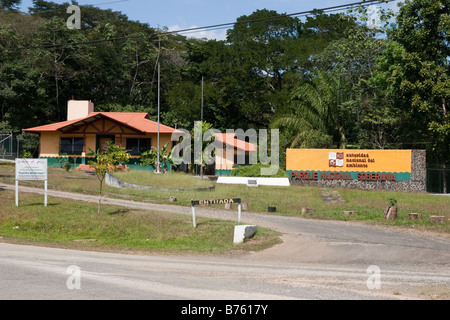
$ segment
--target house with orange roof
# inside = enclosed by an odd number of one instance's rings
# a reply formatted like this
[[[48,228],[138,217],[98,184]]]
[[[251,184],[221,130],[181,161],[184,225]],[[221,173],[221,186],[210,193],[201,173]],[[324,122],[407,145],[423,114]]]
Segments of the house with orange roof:
[[[223,148],[217,148],[215,154],[215,161],[214,165],[215,169],[215,175],[222,176],[229,176],[234,168],[240,165],[248,165],[252,163],[250,159],[253,152],[256,157],[257,148],[256,144],[239,139],[235,133],[215,133],[215,138],[218,146]]]
[[[40,158],[47,158],[50,166],[60,166],[67,161],[81,170],[88,169],[88,163],[90,150],[104,150],[108,142],[112,142],[126,149],[132,156],[127,166],[136,168],[140,167],[140,156],[142,152],[158,146],[158,123],[150,119],[148,113],[130,112],[94,112],[94,103],[90,101],[68,100],[67,121],[60,122],[22,130],[26,132],[40,134]],[[159,145],[161,149],[168,142],[170,151],[173,146],[171,136],[177,129],[159,123]]]

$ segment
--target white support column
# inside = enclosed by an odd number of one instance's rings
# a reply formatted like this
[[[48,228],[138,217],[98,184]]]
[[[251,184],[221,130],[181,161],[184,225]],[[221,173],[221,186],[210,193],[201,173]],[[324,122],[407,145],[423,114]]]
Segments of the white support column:
[[[47,202],[48,198],[48,182],[46,179],[44,184],[45,186],[45,197],[44,201],[45,207],[47,207],[48,201]]]
[[[16,207],[19,207],[19,189],[18,191],[19,186],[19,182],[16,178],[15,183],[15,201]]]
[[[241,221],[241,202],[239,202],[238,207],[238,223],[242,222]]]

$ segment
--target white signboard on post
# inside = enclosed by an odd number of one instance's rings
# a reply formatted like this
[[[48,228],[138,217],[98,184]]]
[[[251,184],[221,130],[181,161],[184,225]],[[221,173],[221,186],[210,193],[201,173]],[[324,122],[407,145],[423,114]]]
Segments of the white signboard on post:
[[[47,192],[48,186],[47,182],[48,178],[48,168],[47,159],[16,159],[15,165],[16,171],[16,179],[15,177],[16,185],[16,205],[18,208],[18,199],[19,181],[45,181],[45,206],[47,206]]]
[[[204,200],[192,200],[191,203],[193,222],[194,228],[196,228],[195,207],[197,205],[201,205],[222,204],[230,204],[237,203],[238,205],[238,221],[240,224],[241,218],[241,199],[239,198],[227,198],[229,199],[224,199]]]

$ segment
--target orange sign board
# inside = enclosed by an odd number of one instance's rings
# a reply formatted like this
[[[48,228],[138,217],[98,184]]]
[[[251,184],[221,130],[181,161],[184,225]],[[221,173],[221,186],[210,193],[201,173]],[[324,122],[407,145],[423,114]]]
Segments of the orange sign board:
[[[310,171],[323,171],[346,172],[384,172],[411,173],[411,150],[356,150],[352,149],[348,150],[338,149],[286,149],[286,171],[293,171],[299,170]]]

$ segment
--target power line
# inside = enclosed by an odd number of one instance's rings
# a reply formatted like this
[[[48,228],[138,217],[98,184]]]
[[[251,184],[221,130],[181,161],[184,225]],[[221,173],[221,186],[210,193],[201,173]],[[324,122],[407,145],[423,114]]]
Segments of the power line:
[[[353,6],[357,6],[361,7],[368,6],[375,2],[380,3],[388,3],[393,2],[399,0],[389,0],[385,1],[375,0],[366,0],[368,1],[363,1],[347,4],[334,6],[321,9],[316,9],[300,12],[288,14],[283,14],[276,16],[262,18],[256,19],[252,19],[243,21],[239,21],[228,23],[219,24],[201,27],[197,27],[184,29],[174,31],[164,32],[168,34],[190,32],[210,29],[215,28],[219,29],[236,25],[237,24],[244,24],[257,22],[270,20],[279,19],[286,17],[290,17],[306,15],[312,14],[320,12],[333,12],[342,10]]]
[[[290,14],[286,14],[282,15],[263,18],[222,24],[215,25],[204,27],[196,27],[192,28],[175,30],[171,31],[164,32],[163,34],[171,34],[178,33],[182,34],[193,33],[204,31],[228,29],[230,25],[243,24],[263,21],[270,20],[281,19],[285,17],[300,16],[307,16],[313,13],[324,12],[328,13],[342,11],[342,10],[353,6],[355,4],[348,4],[343,8],[342,6],[338,6],[322,9],[315,9],[308,11]],[[362,7],[369,6],[366,0],[362,2],[358,2],[359,5],[356,7]],[[401,0],[388,0],[382,3],[396,2]],[[382,2],[379,0],[367,0],[373,2]]]
[[[132,0],[116,0],[118,1],[113,1],[107,2],[96,4],[92,4],[92,6],[100,6],[108,4],[112,4],[124,2],[128,2]]]
[[[91,4],[77,5],[83,7],[91,7],[102,6],[110,4],[114,4],[118,3],[129,2],[133,0],[115,0],[117,1],[113,1],[98,3]],[[66,7],[63,7],[64,4],[55,4],[60,6],[60,7],[55,9],[39,10],[33,14],[37,14],[44,13],[58,11],[58,10],[65,11]],[[32,7],[28,7],[28,9],[36,9]]]
[[[316,9],[305,11],[262,18],[218,24],[201,27],[196,27],[178,30],[160,32],[155,34],[155,36],[160,38],[165,35],[190,33],[194,33],[209,30],[216,30],[230,27],[239,24],[246,24],[264,21],[280,19],[288,17],[301,16],[306,16],[312,14],[338,11],[355,6],[361,7],[368,6],[374,3],[389,3],[399,0],[388,0],[384,1],[380,0],[366,0],[368,1],[363,1],[328,7],[320,9]],[[36,46],[2,48],[0,52],[21,50],[40,49],[71,46],[87,45],[91,45],[105,42],[125,40],[129,39],[149,37],[149,35],[137,35],[133,36],[127,36],[104,39],[99,39],[79,42],[63,43],[49,43]],[[112,2],[122,2],[129,1],[131,0],[121,0]]]

